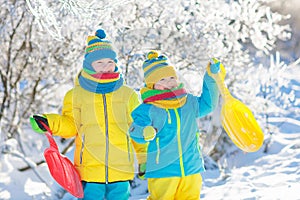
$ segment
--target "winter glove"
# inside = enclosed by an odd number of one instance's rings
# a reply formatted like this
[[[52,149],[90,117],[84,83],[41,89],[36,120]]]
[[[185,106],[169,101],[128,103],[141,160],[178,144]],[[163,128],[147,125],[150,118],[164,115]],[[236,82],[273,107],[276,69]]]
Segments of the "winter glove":
[[[33,130],[38,133],[45,133],[47,130],[46,129],[41,122],[42,122],[49,127],[48,121],[46,117],[42,115],[34,115],[30,117],[30,123],[32,127]]]
[[[138,171],[138,178],[142,180],[146,179],[145,178],[146,167],[146,163],[141,163],[143,164],[139,164],[138,168],[139,166]]]
[[[207,71],[208,75],[215,79],[218,73],[222,73],[220,75],[222,80],[224,80],[226,75],[226,71],[223,65],[218,59],[214,58],[212,58],[208,64],[207,67]]]
[[[156,130],[151,126],[146,126],[143,131],[143,134],[145,141],[151,141],[155,138],[156,134]]]

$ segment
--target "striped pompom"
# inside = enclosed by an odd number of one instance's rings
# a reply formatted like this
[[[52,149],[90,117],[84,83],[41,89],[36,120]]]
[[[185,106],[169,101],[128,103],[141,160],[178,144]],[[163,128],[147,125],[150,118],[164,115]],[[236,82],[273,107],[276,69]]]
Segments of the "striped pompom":
[[[153,50],[151,51],[147,54],[147,59],[150,59],[148,60],[158,58],[158,52]]]

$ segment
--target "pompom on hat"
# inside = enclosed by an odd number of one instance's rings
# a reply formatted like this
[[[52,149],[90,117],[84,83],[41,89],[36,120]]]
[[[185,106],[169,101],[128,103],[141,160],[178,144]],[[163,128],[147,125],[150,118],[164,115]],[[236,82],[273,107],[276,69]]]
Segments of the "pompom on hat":
[[[116,63],[118,62],[117,58],[117,54],[114,49],[111,42],[109,40],[105,40],[106,36],[106,32],[102,29],[100,29],[95,32],[95,35],[88,36],[87,39],[87,45],[85,49],[85,55],[84,59],[83,68],[87,71],[94,71],[94,70],[91,65],[93,61],[100,60],[105,58],[109,58],[111,59]]]
[[[168,64],[168,60],[166,56],[162,55],[159,56],[158,52],[151,50],[147,55],[147,60],[144,61],[143,65],[144,77],[145,83],[147,87],[152,89],[155,83],[156,83],[162,79],[168,77],[173,77],[177,78],[176,72],[173,66],[172,66]]]

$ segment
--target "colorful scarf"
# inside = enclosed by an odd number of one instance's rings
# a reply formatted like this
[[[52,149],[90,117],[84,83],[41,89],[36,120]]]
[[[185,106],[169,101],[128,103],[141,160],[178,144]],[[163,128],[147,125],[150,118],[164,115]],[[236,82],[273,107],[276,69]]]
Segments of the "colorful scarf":
[[[160,90],[150,89],[146,87],[142,88],[141,91],[141,96],[144,103],[152,104],[158,107],[163,108],[178,108],[184,105],[186,101],[186,98],[187,94],[184,88],[182,82],[179,86],[170,90]]]
[[[79,74],[78,78],[80,86],[86,90],[95,93],[100,94],[104,94],[112,92],[118,89],[122,86],[124,81],[120,73],[118,72],[111,73],[95,74],[89,74],[83,70],[79,73]]]

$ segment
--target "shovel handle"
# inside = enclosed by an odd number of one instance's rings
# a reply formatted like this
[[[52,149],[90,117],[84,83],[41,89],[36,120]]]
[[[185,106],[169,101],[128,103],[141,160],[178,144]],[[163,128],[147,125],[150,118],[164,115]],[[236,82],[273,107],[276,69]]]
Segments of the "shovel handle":
[[[41,124],[42,124],[42,125],[47,131],[48,132],[52,135],[52,131],[50,129],[45,123],[40,120],[37,121]]]
[[[216,76],[216,78],[215,78],[219,91],[221,95],[224,100],[229,99],[227,98],[231,97],[231,95],[224,81],[224,79],[222,79],[220,71]]]
[[[50,146],[51,146],[58,150],[58,147],[55,141],[52,136],[53,134],[49,127],[43,122],[40,120],[39,119],[39,124],[40,122],[47,131],[45,134],[50,144]]]

